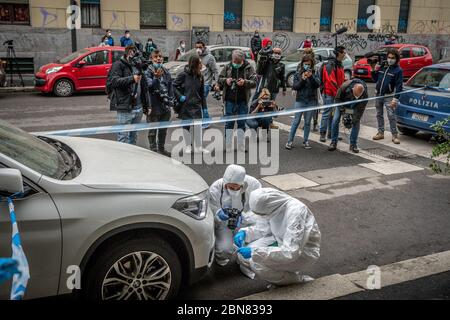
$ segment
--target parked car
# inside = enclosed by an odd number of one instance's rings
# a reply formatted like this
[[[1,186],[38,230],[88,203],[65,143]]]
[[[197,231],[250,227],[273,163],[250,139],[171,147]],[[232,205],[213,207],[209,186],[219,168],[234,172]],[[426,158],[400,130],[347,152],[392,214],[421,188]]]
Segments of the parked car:
[[[285,65],[285,73],[287,84],[287,86],[292,87],[294,75],[297,70],[297,67],[303,57],[304,53],[303,49],[298,49],[285,56],[282,61]],[[318,70],[323,62],[329,59],[332,54],[333,48],[319,47],[313,48],[316,58],[318,62],[316,66],[316,70]],[[352,74],[352,68],[353,62],[348,53],[343,63],[346,79],[350,79]]]
[[[444,120],[450,117],[450,63],[444,63],[430,66],[424,68],[414,75],[404,86],[404,90],[426,86],[423,90],[408,93],[401,95],[399,104],[396,110],[399,131],[405,134],[414,134],[420,131],[425,131],[433,134],[436,132],[430,127],[438,121]],[[450,133],[450,122],[443,128]]]
[[[450,62],[450,47],[443,47],[440,52],[440,57],[438,63],[441,63]]]
[[[6,84],[6,69],[5,67],[6,63],[7,62],[0,59],[0,87],[4,87]]]
[[[175,297],[181,285],[197,281],[208,271],[214,256],[214,221],[206,197],[208,186],[202,178],[187,166],[142,148],[112,141],[86,138],[60,137],[45,135],[31,135],[0,119],[0,195],[5,196],[24,191],[24,196],[14,201],[24,251],[29,263],[31,276],[25,296],[28,299],[66,294],[72,291],[67,284],[77,269],[81,269],[81,293],[92,299],[106,300],[119,299],[167,299]],[[0,257],[11,257],[11,225],[7,203],[0,199]],[[9,299],[9,286],[4,285],[0,287],[0,299]]]
[[[431,52],[427,47],[411,44],[394,44],[380,47],[376,52],[385,52],[389,48],[394,48],[398,50],[401,57],[400,62],[400,66],[403,70],[404,77],[408,78],[414,75],[419,70],[422,68],[433,64],[433,58]],[[362,58],[356,62],[353,68],[353,76],[359,78],[367,80],[372,80],[371,71],[371,66],[367,58]]]
[[[35,75],[35,88],[44,93],[53,93],[57,96],[62,97],[66,97],[71,96],[74,92],[86,90],[105,90],[107,75],[113,62],[120,59],[124,53],[124,47],[93,47],[79,50],[53,63],[42,66]]]
[[[232,52],[237,49],[244,51],[247,60],[256,70],[256,64],[254,60],[254,55],[249,47],[231,46],[211,45],[207,47],[215,58],[219,68],[219,74],[223,67],[231,61]],[[180,56],[178,60],[169,62],[164,64],[164,67],[168,69],[172,77],[175,78],[183,71],[188,62],[189,58],[193,55],[197,54],[195,47],[194,49],[189,50],[184,56]]]

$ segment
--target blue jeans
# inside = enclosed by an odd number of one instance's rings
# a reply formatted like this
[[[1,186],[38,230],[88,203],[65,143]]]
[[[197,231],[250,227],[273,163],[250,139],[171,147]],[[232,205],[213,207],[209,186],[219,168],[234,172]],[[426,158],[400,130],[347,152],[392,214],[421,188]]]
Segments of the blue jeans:
[[[398,134],[397,124],[395,111],[390,105],[392,98],[379,98],[381,99],[377,99],[375,104],[377,113],[378,132],[383,133],[384,133],[385,129],[384,111],[384,107],[386,110],[391,130],[391,133],[394,135]]]
[[[291,126],[291,128],[288,142],[291,143],[294,141],[295,135],[298,128],[300,124],[302,116],[303,114],[305,124],[304,127],[304,142],[308,142],[309,141],[309,137],[312,117],[314,113],[314,111],[307,111],[305,112],[300,112],[295,114],[295,118]],[[294,108],[297,109],[309,107],[315,105],[302,102],[296,101],[298,102],[295,102]]]
[[[205,99],[207,98],[211,90],[212,85],[204,85],[204,93]],[[206,107],[202,109],[203,118],[206,119],[210,118],[207,105],[204,106]]]
[[[331,132],[331,117],[332,109],[334,108],[325,108],[327,109],[323,109],[323,112],[320,127],[320,133],[322,134],[326,134],[327,130]],[[325,105],[333,104],[334,102],[334,97],[326,95],[323,95],[323,100]]]
[[[252,129],[256,130],[257,128],[261,126],[264,129],[269,129],[270,125],[272,122],[272,117],[265,117],[267,118],[250,119],[246,120],[246,123],[249,128]]]
[[[135,124],[140,123],[143,116],[143,108],[138,108],[131,111],[127,112],[118,111],[117,114],[118,124],[121,125]],[[117,134],[117,139],[119,142],[131,144],[136,145],[137,141],[137,131],[132,131],[130,132],[121,132]]]
[[[339,126],[341,118],[341,112],[340,108],[336,108],[332,123],[332,143],[333,143],[337,144],[338,140],[339,132]],[[357,145],[357,141],[360,129],[360,121],[358,120],[357,122],[353,124],[350,136],[350,144],[353,145]]]
[[[229,101],[225,101],[225,116],[240,115],[247,115],[248,113],[248,106],[246,102],[245,101],[237,103],[236,103]],[[244,120],[240,120],[242,121],[231,121],[225,123],[225,135],[227,144],[230,144],[232,136],[229,135],[229,131],[227,130],[233,130],[235,126],[235,123],[237,122],[237,127],[243,131],[245,130],[245,125],[246,121]]]

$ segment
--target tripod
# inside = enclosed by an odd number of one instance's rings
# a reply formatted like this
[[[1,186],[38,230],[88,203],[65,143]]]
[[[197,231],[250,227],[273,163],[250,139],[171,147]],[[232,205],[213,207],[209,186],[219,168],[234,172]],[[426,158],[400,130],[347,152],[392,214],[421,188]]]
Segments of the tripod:
[[[18,64],[16,55],[15,50],[13,44],[13,40],[8,40],[3,43],[3,45],[7,45],[7,54],[6,59],[8,64],[7,67],[8,70],[9,68],[10,78],[9,86],[13,87],[14,73],[14,68],[16,68],[18,76],[19,76],[21,87],[25,87],[24,81]]]

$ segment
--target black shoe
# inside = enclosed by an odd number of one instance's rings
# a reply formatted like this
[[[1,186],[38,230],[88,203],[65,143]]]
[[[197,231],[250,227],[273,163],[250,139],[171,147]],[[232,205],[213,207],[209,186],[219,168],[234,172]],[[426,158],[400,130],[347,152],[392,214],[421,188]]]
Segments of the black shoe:
[[[359,153],[360,151],[357,146],[358,145],[350,145],[350,151],[352,151],[354,153]]]
[[[171,153],[167,151],[164,149],[160,149],[159,148],[158,153],[162,155],[170,158],[171,157]]]
[[[320,142],[326,142],[326,133],[320,133]]]
[[[342,141],[343,139],[343,138],[339,136],[338,139],[338,141]]]
[[[337,144],[335,143],[331,143],[331,144],[328,149],[328,151],[336,151],[337,147]]]

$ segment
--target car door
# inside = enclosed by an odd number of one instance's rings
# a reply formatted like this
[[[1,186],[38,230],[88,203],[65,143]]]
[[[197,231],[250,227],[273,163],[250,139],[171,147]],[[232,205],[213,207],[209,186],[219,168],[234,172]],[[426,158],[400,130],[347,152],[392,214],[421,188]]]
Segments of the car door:
[[[80,89],[104,89],[106,85],[106,81],[107,75],[111,67],[110,58],[110,50],[105,49],[91,53],[80,60],[84,61],[84,65],[78,64],[78,71],[77,73],[78,81],[80,85]]]
[[[427,52],[425,48],[417,46],[412,48],[412,64],[413,74],[414,74],[422,68],[428,65],[427,60]]]
[[[15,211],[22,242],[22,246],[28,261],[30,269],[30,277],[25,295],[26,299],[57,295],[61,270],[62,244],[61,223],[59,214],[51,196],[30,181],[24,177],[24,184],[25,196],[21,199],[14,200]],[[11,224],[7,202],[0,197],[0,257],[11,257]],[[9,299],[11,282],[0,286],[0,300]],[[1,197],[8,196],[5,194],[0,194]],[[0,162],[0,168],[5,168]]]
[[[231,61],[231,53],[229,53],[229,50],[224,48],[216,48],[211,51],[211,52],[214,57],[215,57],[217,65],[219,70],[219,75],[225,65]],[[228,61],[227,58],[228,53],[230,55],[230,59]]]
[[[414,74],[413,69],[414,71],[413,65],[411,49],[411,47],[403,47],[400,51],[400,58],[401,56],[400,63],[400,67],[402,68],[404,77],[410,77]]]

